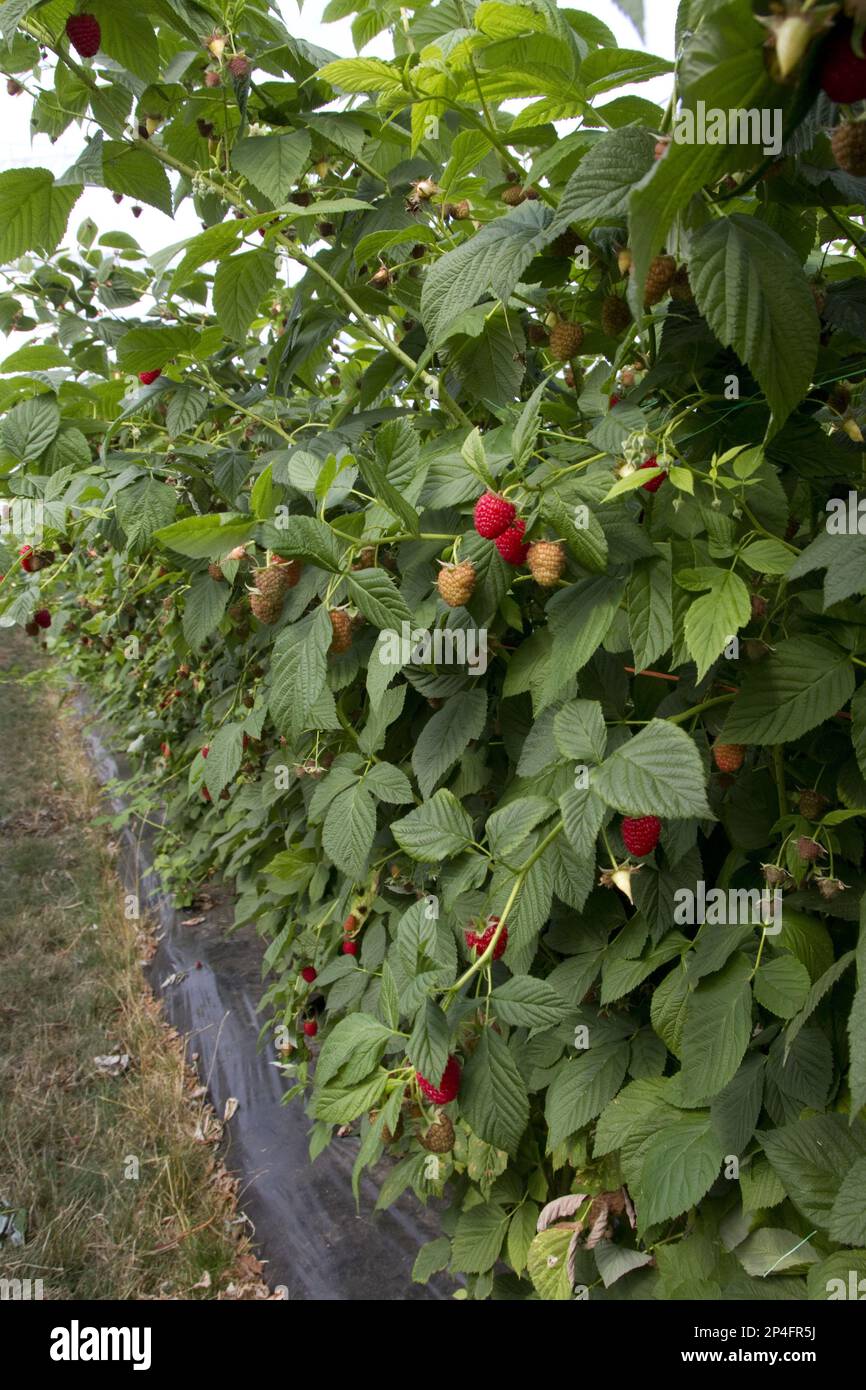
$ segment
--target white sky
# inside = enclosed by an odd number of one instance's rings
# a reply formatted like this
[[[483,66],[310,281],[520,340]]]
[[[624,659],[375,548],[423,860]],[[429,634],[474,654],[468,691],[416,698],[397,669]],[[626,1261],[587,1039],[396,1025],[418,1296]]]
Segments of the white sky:
[[[87,188],[74,210],[70,226],[72,233],[85,217],[91,217],[102,233],[116,229],[132,234],[148,254],[200,231],[200,224],[190,200],[185,201],[172,219],[147,204],[138,220],[130,212],[134,200],[127,198],[118,206],[107,189]],[[45,134],[30,138],[31,101],[26,94],[13,98],[0,85],[4,139],[0,168],[44,166],[56,174],[64,172],[75,160],[82,146],[81,131],[73,124],[53,146]],[[623,48],[644,48],[660,56],[673,57],[676,0],[644,0],[647,13],[647,42],[644,46],[631,23],[611,0],[577,0],[577,7],[605,21]],[[321,19],[325,0],[307,0],[300,12],[295,0],[280,0],[279,7],[288,30],[345,58],[354,55],[350,20],[324,24]],[[662,78],[632,89],[664,105],[669,94],[669,78]],[[365,46],[364,54],[388,56],[390,45],[386,33]]]

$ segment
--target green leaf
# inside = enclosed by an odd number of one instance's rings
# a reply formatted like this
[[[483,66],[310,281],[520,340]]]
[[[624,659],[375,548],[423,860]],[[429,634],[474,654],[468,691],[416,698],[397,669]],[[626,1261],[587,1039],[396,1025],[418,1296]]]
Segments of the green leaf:
[[[830,1213],[829,1232],[832,1239],[853,1246],[866,1246],[866,1155],[856,1160],[842,1180]]]
[[[695,1206],[706,1194],[718,1175],[724,1154],[705,1113],[686,1116],[667,1125],[650,1139],[645,1148],[639,1188],[634,1195],[640,1231],[645,1231],[652,1226],[680,1215]]]
[[[351,1060],[350,1074],[345,1080],[362,1080],[377,1066],[385,1044],[391,1036],[391,1029],[365,1013],[356,1013],[336,1023],[329,1032],[324,1042],[316,1064],[317,1086],[325,1086]]]
[[[723,6],[720,21],[704,26],[688,43],[692,61],[703,60],[696,79],[688,83],[683,108],[694,114],[700,101],[706,109],[746,111],[778,108],[784,90],[771,81],[764,55],[765,32],[750,13],[744,17],[739,6]],[[696,192],[718,180],[722,173],[741,167],[745,152],[739,146],[681,143],[675,141],[634,190],[630,203],[631,244],[635,259],[634,277],[637,290],[642,290],[652,258],[663,248],[669,227]]]
[[[9,264],[32,249],[51,254],[64,236],[70,212],[82,191],[80,185],[59,186],[49,171],[41,168],[11,169],[0,174],[0,263]]]
[[[574,558],[581,567],[594,574],[603,574],[608,564],[608,541],[596,515],[585,506],[570,508],[554,491],[544,493],[542,501],[542,514],[558,534],[562,536]]]
[[[426,1243],[419,1248],[412,1270],[412,1281],[421,1284],[428,1283],[433,1274],[442,1271],[448,1266],[451,1256],[451,1242],[445,1235]]]
[[[490,289],[505,304],[529,263],[551,238],[549,210],[541,203],[529,201],[491,222],[459,247],[442,255],[426,274],[421,296],[421,312],[432,347],[448,336],[453,321]]]
[[[514,976],[503,985],[494,990],[491,996],[496,1015],[502,1023],[517,1027],[525,1027],[538,1031],[555,1027],[561,1020],[565,1011],[565,1005],[555,988],[546,981],[526,975]]]
[[[504,1039],[490,1028],[484,1028],[481,1033],[476,1047],[465,1066],[461,1083],[460,1112],[478,1137],[511,1155],[515,1154],[529,1119],[529,1102],[525,1084]]]
[[[809,974],[804,965],[794,957],[785,955],[763,963],[755,976],[754,991],[756,1001],[780,1017],[788,1019],[794,1016],[802,1008],[811,987]]]
[[[673,623],[670,550],[667,546],[666,553],[653,559],[638,560],[629,582],[627,597],[630,641],[634,655],[635,670],[644,671],[669,650],[673,637]]]
[[[243,342],[264,296],[274,284],[276,274],[275,259],[269,251],[254,250],[241,254],[237,254],[221,262],[214,278],[213,293],[214,309],[221,325],[228,336],[236,341]]]
[[[855,688],[854,670],[847,652],[821,638],[802,636],[782,641],[767,657],[744,673],[740,693],[733,705],[720,736],[724,742],[751,744],[790,743],[822,723],[844,707]]]
[[[439,781],[458,760],[470,741],[479,737],[485,726],[487,707],[486,691],[480,688],[455,695],[428,720],[417,739],[412,754],[412,766],[424,799],[428,798]]]
[[[182,626],[184,635],[191,648],[199,650],[207,638],[215,631],[223,617],[231,592],[227,584],[213,580],[208,574],[196,578],[185,596]]]
[[[797,556],[780,541],[772,539],[763,539],[752,542],[740,551],[740,559],[758,573],[773,575],[786,575],[790,570]]]
[[[171,186],[164,166],[152,155],[143,150],[120,141],[106,141],[102,146],[102,180],[105,187],[117,193],[124,194],[155,207],[170,216],[173,210]]]
[[[583,228],[602,222],[616,223],[625,219],[632,190],[654,165],[655,137],[648,131],[631,126],[606,135],[589,150],[570,177],[561,197],[551,231],[555,237],[563,232],[573,223]]]
[[[523,1201],[512,1214],[508,1230],[507,1245],[507,1258],[514,1271],[519,1274],[526,1268],[529,1250],[535,1238],[538,1213],[538,1207],[532,1201]]]
[[[546,609],[553,641],[542,692],[536,707],[536,714],[556,699],[565,684],[588,663],[607,635],[615,619],[624,590],[624,579],[600,577],[582,581],[559,591],[548,601]]]
[[[72,367],[71,359],[55,344],[49,343],[41,344],[26,344],[9,355],[0,365],[0,371],[4,374],[19,372],[41,371],[57,367]]]
[[[180,387],[174,393],[166,411],[166,426],[172,438],[192,430],[207,411],[209,401],[206,393],[189,387]]]
[[[301,516],[289,516],[281,527],[279,553],[286,558],[300,558],[332,572],[337,572],[341,565],[341,553],[333,532],[327,524],[314,518]]]
[[[441,1077],[445,1070],[449,1052],[449,1026],[442,1010],[432,999],[427,999],[416,1018],[412,1033],[407,1044],[407,1055],[412,1065],[425,1077]]]
[[[445,789],[439,789],[431,799],[399,821],[392,823],[391,829],[397,843],[415,860],[433,862],[453,857],[468,847],[472,840],[472,823],[466,810],[453,794]]]
[[[723,345],[734,349],[741,361],[748,365],[766,395],[773,413],[773,426],[777,431],[809,389],[817,357],[820,325],[810,287],[798,258],[785,241],[757,218],[734,214],[711,221],[693,236],[689,260],[689,277],[698,307]]]
[[[691,603],[686,614],[684,632],[689,652],[697,664],[699,682],[731,639],[751,619],[751,604],[749,592],[743,581],[731,570],[715,570],[707,568],[700,571],[700,588],[711,586],[711,592]]]
[[[207,759],[200,758],[202,776],[200,780],[206,785],[214,800],[232,780],[239,769],[243,753],[243,731],[242,724],[224,724],[216,733],[210,743]]]
[[[706,774],[699,752],[692,738],[676,725],[657,719],[651,721],[635,738],[624,744],[597,769],[592,778],[592,788],[606,803],[624,815],[634,817],[656,814],[661,808],[667,819],[709,816],[710,812],[705,791]]]
[[[365,776],[365,785],[367,790],[372,792],[378,799],[393,804],[412,804],[414,798],[409,779],[401,769],[388,762],[379,762],[373,766]]]
[[[731,959],[722,971],[701,981],[688,998],[682,1038],[682,1069],[679,1076],[680,1092],[684,1105],[697,1104],[717,1095],[734,1077],[744,1056],[751,1033],[751,1011],[750,964],[743,955],[737,955]]]
[[[60,425],[60,412],[56,396],[49,394],[34,397],[20,402],[9,411],[2,423],[2,442],[5,449],[16,458],[24,462],[32,462],[41,456],[57,436]]]
[[[119,7],[115,0],[89,0],[87,9],[96,16],[100,25],[100,50],[116,61],[120,66],[147,82],[154,82],[159,75],[160,63],[156,35],[144,12],[129,6]]]
[[[579,1056],[561,1063],[547,1091],[545,1114],[548,1127],[547,1149],[549,1153],[580,1130],[600,1113],[620,1088],[628,1068],[629,1048],[627,1042],[597,1043]]]
[[[831,1225],[833,1209],[842,1185],[853,1165],[866,1156],[866,1126],[860,1119],[849,1130],[848,1117],[840,1114],[819,1114],[806,1117],[786,1126],[759,1134],[761,1145],[792,1201],[808,1220],[826,1230]]]
[[[354,881],[360,880],[364,875],[375,835],[376,819],[375,802],[362,784],[358,783],[339,794],[330,805],[325,820],[322,838],[323,848],[336,867]]]
[[[819,1261],[820,1257],[808,1241],[804,1241],[801,1235],[785,1229],[764,1227],[751,1233],[736,1249],[736,1254],[747,1273],[757,1278],[764,1278],[771,1274],[781,1274],[795,1270],[801,1270]]]
[[[553,803],[543,798],[529,796],[519,798],[493,812],[488,818],[485,829],[491,851],[497,860],[506,860],[524,842],[539,823],[553,814],[555,808]]]
[[[860,927],[856,952],[856,990],[848,1021],[848,1034],[850,1058],[849,1085],[851,1092],[851,1108],[852,1118],[860,1112],[866,1102],[866,899],[862,899],[860,914]]]
[[[154,539],[165,548],[194,559],[218,559],[226,556],[230,550],[251,540],[256,522],[251,517],[231,512],[202,516],[191,516],[167,526],[154,533]]]
[[[369,622],[379,629],[393,631],[399,638],[403,622],[411,621],[411,615],[405,601],[387,572],[381,569],[374,568],[348,572],[345,578],[351,600]]]
[[[457,1222],[454,1236],[451,1268],[456,1272],[471,1273],[481,1273],[493,1267],[498,1259],[505,1236],[509,1218],[503,1208],[492,1203],[482,1203],[462,1212]]]
[[[179,355],[193,353],[200,339],[200,334],[189,325],[170,327],[145,326],[130,329],[118,340],[117,347],[118,363],[123,370],[132,373],[161,369]]]
[[[133,547],[150,540],[158,529],[169,526],[175,514],[177,506],[177,494],[174,488],[151,477],[138,482],[120,491],[116,498],[117,518],[126,535],[128,544]]]
[[[304,131],[297,131],[291,134],[272,134],[243,138],[235,142],[231,154],[232,167],[243,175],[276,207],[284,203],[309,161],[311,145],[310,135]]]
[[[598,701],[586,700],[574,700],[567,703],[556,713],[553,726],[556,745],[563,757],[573,759],[579,763],[600,763],[604,757],[607,739],[607,734],[602,707]]]

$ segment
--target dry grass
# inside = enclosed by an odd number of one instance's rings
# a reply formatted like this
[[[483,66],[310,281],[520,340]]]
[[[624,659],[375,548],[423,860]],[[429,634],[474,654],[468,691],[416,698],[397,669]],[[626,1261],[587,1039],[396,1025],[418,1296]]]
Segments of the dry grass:
[[[141,961],[153,948],[146,928],[124,919],[122,890],[112,868],[111,847],[93,819],[99,813],[98,795],[81,750],[76,724],[28,642],[0,632],[0,747],[3,751],[0,809],[0,1209],[20,1211],[25,1243],[0,1238],[0,1278],[43,1279],[44,1297],[61,1299],[260,1298],[268,1296],[236,1209],[234,1184],[198,1133],[220,1133],[175,1035],[165,1024],[141,974]],[[120,1075],[101,1074],[94,1057],[129,1053],[129,1065]]]

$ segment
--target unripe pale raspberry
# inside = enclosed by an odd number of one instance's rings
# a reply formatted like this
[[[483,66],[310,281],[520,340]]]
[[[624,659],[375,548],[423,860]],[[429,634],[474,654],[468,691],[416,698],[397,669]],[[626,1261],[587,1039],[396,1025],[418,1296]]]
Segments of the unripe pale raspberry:
[[[549,346],[552,355],[559,361],[567,362],[578,355],[583,344],[585,333],[582,325],[564,320],[561,320],[555,324],[550,333]]]
[[[601,316],[601,326],[606,335],[617,337],[629,327],[632,322],[632,316],[627,304],[624,300],[615,295],[610,295],[603,301]]]
[[[841,125],[834,131],[831,141],[833,156],[838,167],[845,172],[858,177],[866,176],[866,122],[848,122]]]
[[[655,257],[648,272],[645,289],[645,307],[652,307],[661,301],[670,288],[677,270],[676,260],[671,256],[665,254]]]
[[[558,542],[541,541],[530,545],[527,556],[527,563],[533,577],[540,586],[546,588],[555,588],[564,571],[566,558],[562,547]]]
[[[471,561],[465,561],[457,565],[447,566],[441,569],[437,577],[437,589],[444,602],[451,608],[463,606],[469,601],[475,588],[476,578],[475,568]]]
[[[353,636],[352,620],[344,610],[331,610],[329,615],[331,623],[333,636],[329,651],[334,654],[338,654],[348,650],[352,646]]]
[[[713,757],[717,767],[722,773],[733,773],[739,770],[743,766],[746,750],[745,745],[723,744],[718,742],[713,745]]]
[[[424,1133],[419,1133],[418,1140],[422,1147],[433,1153],[447,1153],[453,1151],[455,1140],[454,1126],[448,1116],[441,1114],[429,1127]]]

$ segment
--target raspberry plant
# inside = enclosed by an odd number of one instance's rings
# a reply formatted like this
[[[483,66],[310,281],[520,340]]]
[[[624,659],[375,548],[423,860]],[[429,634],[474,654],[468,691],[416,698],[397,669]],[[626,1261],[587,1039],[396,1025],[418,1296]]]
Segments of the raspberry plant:
[[[808,20],[745,0],[680,4],[674,98],[666,111],[615,88],[671,72],[669,63],[618,46],[600,20],[546,1],[420,4],[391,25],[395,58],[335,57],[290,34],[267,1],[89,3],[84,29],[66,0],[27,5],[0,8],[8,91],[33,97],[34,128],[55,136],[80,123],[81,156],[61,179],[38,167],[0,174],[3,326],[29,335],[2,363],[2,473],[15,510],[4,540],[0,609],[94,687],[137,761],[128,795],[145,818],[164,808],[160,866],[182,902],[213,871],[235,882],[238,924],[253,923],[266,945],[265,1046],[277,1046],[291,1096],[307,1096],[314,1156],[347,1124],[360,1137],[353,1181],[389,1150],[380,1206],[406,1191],[449,1198],[441,1237],[419,1251],[416,1279],[450,1267],[473,1298],[826,1297],[830,1279],[866,1269],[866,934],[860,929],[866,797],[866,544],[858,525],[864,466],[865,181],[833,160],[833,131],[863,117],[858,23],[832,3]],[[148,258],[131,238],[72,215],[87,183],[164,211],[193,200],[203,231]],[[678,142],[674,117],[699,106],[781,112],[785,147]],[[696,887],[728,893],[779,893],[781,918],[675,920],[677,896]],[[328,12],[353,15],[359,46],[390,21],[382,9],[335,0]],[[487,664],[453,659],[479,630],[487,635]],[[14,530],[29,503],[41,505],[42,536]]]

